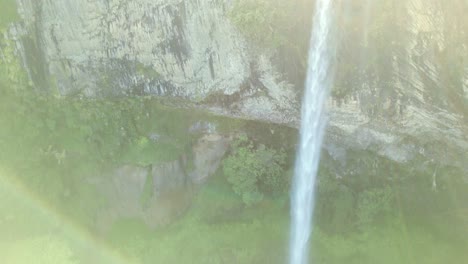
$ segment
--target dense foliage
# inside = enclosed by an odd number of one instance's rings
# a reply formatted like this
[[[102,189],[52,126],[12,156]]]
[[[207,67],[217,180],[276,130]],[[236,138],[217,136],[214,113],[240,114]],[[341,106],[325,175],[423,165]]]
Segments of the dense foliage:
[[[232,153],[223,161],[223,172],[235,192],[242,197],[243,202],[247,205],[252,205],[262,200],[265,194],[271,194],[286,193],[289,189],[289,178],[284,168],[286,161],[286,155],[284,150],[277,151],[273,149],[269,148],[262,144],[257,146],[244,135],[240,135],[232,144]]]

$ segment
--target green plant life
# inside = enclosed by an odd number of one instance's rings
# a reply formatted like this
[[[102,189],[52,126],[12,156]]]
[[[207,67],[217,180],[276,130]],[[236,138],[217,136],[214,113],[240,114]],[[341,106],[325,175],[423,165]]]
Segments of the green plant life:
[[[253,143],[248,141],[247,136],[242,136],[233,143],[233,153],[228,158],[223,161],[223,172],[235,192],[240,195],[243,201],[247,205],[252,205],[262,200],[263,199],[263,195],[258,188],[257,183],[263,171],[262,165],[256,156],[254,150]]]
[[[4,263],[26,264],[28,263],[47,264],[52,263],[73,264],[77,264],[74,254],[69,245],[59,237],[48,235],[45,236],[35,237],[16,241],[7,246],[8,250],[2,257]]]
[[[317,193],[316,220],[317,224],[325,231],[332,233],[344,233],[354,228],[356,205],[356,195],[353,189],[343,183],[332,173],[326,171],[322,168],[318,175]]]
[[[255,153],[261,164],[265,165],[265,170],[263,174],[261,174],[260,181],[260,190],[264,193],[272,195],[278,194],[282,194],[288,192],[290,188],[291,171],[285,171],[286,160],[287,156],[283,149],[277,150],[272,148],[268,148],[264,145],[259,145],[255,152]]]
[[[230,18],[240,31],[248,38],[261,46],[276,47],[284,44],[287,42],[287,38],[283,32],[286,32],[291,25],[290,20],[294,17],[290,15],[290,11],[292,10],[290,1],[273,0],[236,0],[234,5],[229,15]]]
[[[223,162],[223,172],[235,192],[240,195],[244,203],[249,206],[257,203],[262,200],[265,194],[271,194],[280,192],[288,188],[288,181],[284,169],[286,154],[282,151],[278,152],[263,145],[255,147],[253,142],[248,139],[246,135],[241,135],[236,139],[232,145],[232,152]]]
[[[0,29],[5,28],[9,23],[13,22],[18,19],[18,16],[16,8],[16,4],[15,0],[0,0],[0,4],[1,8],[0,13]]]
[[[358,198],[357,211],[357,226],[362,229],[364,227],[370,226],[376,223],[380,219],[390,213],[392,208],[393,197],[392,190],[388,188],[378,188],[367,190],[361,193]]]
[[[329,206],[331,206],[333,211],[333,216],[330,222],[330,228],[336,232],[341,232],[348,231],[352,226],[352,222],[354,218],[355,197],[353,192],[345,186],[340,186],[338,193],[335,194],[335,198]]]
[[[22,89],[24,89],[29,86],[27,80],[26,74],[22,69],[19,57],[15,55],[15,43],[11,40],[4,38],[3,36],[7,30],[0,27],[0,92],[0,96],[4,93],[10,92]]]

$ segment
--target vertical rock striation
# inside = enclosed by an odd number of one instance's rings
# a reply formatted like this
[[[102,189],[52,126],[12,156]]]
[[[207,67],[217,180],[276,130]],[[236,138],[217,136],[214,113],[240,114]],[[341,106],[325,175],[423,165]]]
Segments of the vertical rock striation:
[[[338,55],[340,61],[333,99],[329,103],[331,114],[331,129],[350,146],[365,149],[370,149],[395,161],[404,162],[420,155],[445,163],[450,163],[467,168],[463,161],[468,148],[468,107],[466,98],[466,80],[468,61],[466,46],[468,42],[467,19],[458,11],[468,6],[457,0],[447,2],[438,0],[407,0],[405,1],[375,1],[372,7],[370,17],[364,17],[365,7],[358,5],[345,10],[343,22],[343,45]],[[360,19],[371,21],[369,25],[355,29],[356,22]],[[330,142],[336,142],[337,138],[331,137]],[[366,32],[366,39],[362,35],[362,31]]]
[[[195,0],[148,0],[130,1],[120,0],[90,1],[82,0],[46,1],[18,0],[19,9],[29,33],[40,32],[36,36],[38,47],[43,54],[46,66],[46,75],[50,75],[49,85],[56,86],[60,95],[103,96],[130,95],[151,95],[183,98],[195,103],[208,102],[235,109],[239,115],[255,112],[267,118],[266,112],[274,111],[276,122],[287,122],[286,113],[290,112],[295,95],[290,85],[280,79],[281,76],[270,63],[270,54],[251,54],[247,42],[234,27],[227,16],[230,1],[212,0],[199,1]],[[244,96],[244,102],[235,101]],[[221,96],[225,99],[217,101]],[[286,112],[281,108],[288,108]]]

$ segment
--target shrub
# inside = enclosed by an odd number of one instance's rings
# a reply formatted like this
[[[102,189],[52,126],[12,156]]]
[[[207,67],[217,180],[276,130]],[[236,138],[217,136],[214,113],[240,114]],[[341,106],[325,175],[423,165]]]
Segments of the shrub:
[[[245,135],[241,135],[232,145],[232,153],[223,161],[223,171],[228,181],[232,186],[234,192],[241,196],[244,203],[249,206],[254,204],[262,200],[265,194],[272,194],[280,192],[288,187],[286,174],[283,168],[285,161],[285,155],[284,151],[277,152],[276,150],[268,148],[263,145],[259,145],[256,149],[253,143]]]

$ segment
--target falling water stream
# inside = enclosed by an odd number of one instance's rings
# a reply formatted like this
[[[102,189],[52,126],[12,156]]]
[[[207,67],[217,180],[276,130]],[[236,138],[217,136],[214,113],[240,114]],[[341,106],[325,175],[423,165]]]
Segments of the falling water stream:
[[[328,96],[328,92],[331,80],[331,61],[334,43],[331,37],[331,22],[332,0],[317,0],[309,51],[308,68],[304,97],[302,107],[302,117],[300,133],[300,143],[296,163],[291,202],[291,215],[290,264],[307,264],[309,240],[311,234],[312,218],[314,203],[314,199],[315,181],[320,158],[320,153],[326,121],[324,113],[324,105]]]

